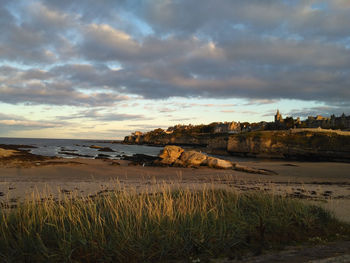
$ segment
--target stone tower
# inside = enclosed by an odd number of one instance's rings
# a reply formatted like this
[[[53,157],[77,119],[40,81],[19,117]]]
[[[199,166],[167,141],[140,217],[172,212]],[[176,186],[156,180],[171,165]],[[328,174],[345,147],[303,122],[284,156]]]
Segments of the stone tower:
[[[275,123],[280,122],[278,123],[283,122],[283,118],[278,109],[275,116]]]

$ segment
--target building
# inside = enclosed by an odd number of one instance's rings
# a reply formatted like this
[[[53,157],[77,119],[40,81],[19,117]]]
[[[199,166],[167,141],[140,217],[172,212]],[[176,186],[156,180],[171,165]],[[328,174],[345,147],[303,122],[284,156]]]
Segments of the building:
[[[240,123],[238,122],[226,122],[222,123],[217,123],[215,127],[214,128],[214,133],[237,133],[241,131],[240,127]]]
[[[275,116],[275,123],[282,123],[284,121],[282,116],[279,111],[278,109]]]
[[[275,118],[274,128],[279,129],[287,129],[293,127],[300,128],[298,127],[307,128],[318,128],[318,127],[326,129],[335,129],[350,130],[350,114],[348,117],[343,113],[341,116],[337,117],[335,115],[331,115],[331,117],[325,117],[321,115],[314,116],[310,116],[305,120],[301,121],[299,117],[296,120],[291,117],[287,117],[284,120],[278,109]]]

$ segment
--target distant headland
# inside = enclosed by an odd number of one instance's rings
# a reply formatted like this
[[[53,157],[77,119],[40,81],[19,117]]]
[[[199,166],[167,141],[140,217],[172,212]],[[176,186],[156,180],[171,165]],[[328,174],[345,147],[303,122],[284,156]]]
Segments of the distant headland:
[[[198,147],[202,147],[206,152],[214,154],[227,154],[253,157],[312,160],[350,161],[350,116],[345,115],[325,117],[318,115],[314,117],[310,116],[304,120],[297,118],[289,117],[283,118],[278,109],[273,122],[260,122],[256,123],[242,122],[216,122],[206,125],[176,125],[165,130],[160,128],[144,133],[137,131],[124,138],[124,143],[128,144],[167,145],[174,145]]]

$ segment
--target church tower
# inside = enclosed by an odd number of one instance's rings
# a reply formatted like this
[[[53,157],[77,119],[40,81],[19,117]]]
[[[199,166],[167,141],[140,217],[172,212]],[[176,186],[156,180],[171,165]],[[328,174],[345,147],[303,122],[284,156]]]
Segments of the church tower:
[[[283,118],[278,109],[275,116],[275,123],[279,122],[283,122]]]

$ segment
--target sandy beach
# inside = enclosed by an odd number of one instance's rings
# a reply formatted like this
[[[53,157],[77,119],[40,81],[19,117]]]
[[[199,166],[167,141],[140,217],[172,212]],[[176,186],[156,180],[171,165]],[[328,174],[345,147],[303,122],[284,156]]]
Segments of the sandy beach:
[[[128,187],[138,190],[154,190],[161,184],[168,184],[172,187],[183,187],[194,188],[206,186],[227,187],[240,191],[259,190],[301,199],[321,205],[334,212],[336,216],[342,220],[350,222],[350,178],[349,174],[350,168],[350,163],[322,162],[306,162],[250,159],[244,162],[245,166],[273,171],[277,174],[269,175],[254,174],[232,170],[224,170],[201,167],[197,168],[153,167],[134,165],[129,161],[117,160],[101,160],[76,158],[72,159],[52,158],[43,158],[34,155],[26,158],[20,156],[10,159],[4,152],[0,168],[0,200],[4,207],[13,207],[22,199],[35,193],[42,198],[49,194],[57,198],[65,194],[86,196],[106,193],[122,187]]]

